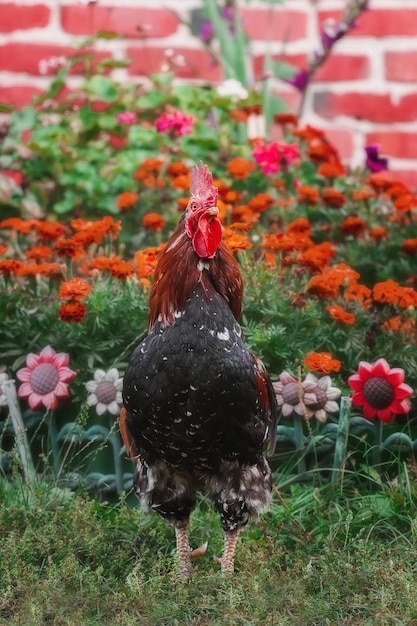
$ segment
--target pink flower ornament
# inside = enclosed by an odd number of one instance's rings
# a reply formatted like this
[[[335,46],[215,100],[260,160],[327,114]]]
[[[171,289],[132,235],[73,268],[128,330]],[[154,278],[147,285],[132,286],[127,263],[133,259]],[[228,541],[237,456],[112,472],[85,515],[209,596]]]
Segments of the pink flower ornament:
[[[69,361],[69,355],[66,353],[56,353],[52,347],[47,346],[38,355],[31,353],[27,356],[26,363],[27,366],[17,371],[17,377],[21,382],[18,392],[19,397],[27,399],[30,408],[34,410],[38,408],[43,404],[47,409],[54,409],[57,407],[59,398],[69,398],[68,383],[72,381],[77,374],[68,367]]]

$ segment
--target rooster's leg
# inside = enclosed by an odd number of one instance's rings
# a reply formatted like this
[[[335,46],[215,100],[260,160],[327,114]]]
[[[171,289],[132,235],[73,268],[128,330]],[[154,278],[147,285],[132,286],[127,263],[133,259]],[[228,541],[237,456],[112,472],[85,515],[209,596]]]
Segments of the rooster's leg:
[[[220,561],[221,565],[222,575],[229,575],[233,574],[234,568],[234,556],[237,543],[240,532],[240,528],[232,530],[224,530],[224,550],[223,555]]]
[[[175,527],[178,562],[178,578],[182,580],[185,579],[190,578],[193,572],[191,561],[191,549],[189,545],[188,534],[188,522],[187,522]]]

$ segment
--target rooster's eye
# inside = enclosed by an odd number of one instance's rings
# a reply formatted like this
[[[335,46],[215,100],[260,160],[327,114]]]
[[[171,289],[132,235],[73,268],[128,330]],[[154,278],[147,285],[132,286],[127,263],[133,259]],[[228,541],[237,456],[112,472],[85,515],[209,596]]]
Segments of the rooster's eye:
[[[192,202],[194,203],[191,203],[191,208],[192,210],[196,210],[198,208],[198,204],[196,202]]]

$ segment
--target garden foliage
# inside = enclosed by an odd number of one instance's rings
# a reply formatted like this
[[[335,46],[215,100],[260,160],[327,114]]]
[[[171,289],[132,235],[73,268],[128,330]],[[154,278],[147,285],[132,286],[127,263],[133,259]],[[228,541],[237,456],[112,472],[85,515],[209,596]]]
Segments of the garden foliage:
[[[301,124],[292,114],[276,113],[267,140],[252,131],[263,126],[261,105],[208,86],[173,85],[170,74],[151,75],[151,87],[117,83],[107,75],[108,63],[97,67],[76,92],[62,90],[69,67],[58,72],[47,95],[29,107],[13,112],[4,127],[0,156],[0,320],[0,382],[15,378],[24,421],[38,472],[52,463],[56,474],[73,486],[85,481],[104,490],[121,490],[130,485],[131,467],[125,463],[117,428],[117,409],[120,404],[120,381],[130,353],[146,332],[148,292],[157,257],[187,203],[191,167],[202,160],[210,167],[219,190],[219,208],[224,227],[224,240],[240,261],[245,283],[243,326],[250,348],[261,356],[282,394],[282,372],[304,390],[289,402],[281,397],[282,417],[274,469],[302,472],[309,468],[332,468],[336,438],[347,438],[340,464],[345,464],[347,448],[350,464],[369,456],[370,446],[377,446],[376,463],[387,453],[378,415],[355,408],[355,418],[341,428],[334,401],[352,395],[348,380],[363,361],[372,364],[383,357],[388,364],[377,377],[392,381],[392,396],[373,400],[376,410],[390,408],[384,416],[393,449],[408,454],[414,450],[416,405],[411,395],[417,384],[415,308],[417,304],[417,196],[391,173],[380,169],[377,156],[362,169],[352,170],[344,166],[322,130]],[[14,433],[3,393],[0,417],[1,468],[6,474],[12,466]],[[37,365],[37,389],[30,389],[32,371]]]

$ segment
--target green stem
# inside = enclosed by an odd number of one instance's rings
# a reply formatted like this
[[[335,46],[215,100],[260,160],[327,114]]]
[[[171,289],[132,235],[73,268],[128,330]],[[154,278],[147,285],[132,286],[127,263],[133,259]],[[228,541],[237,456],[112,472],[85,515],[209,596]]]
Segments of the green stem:
[[[51,445],[53,466],[54,472],[56,477],[58,477],[60,470],[60,465],[59,456],[60,454],[58,440],[58,430],[55,417],[54,411],[51,411],[50,415],[49,424],[49,436]]]
[[[374,425],[374,445],[372,453],[372,458],[374,467],[379,470],[381,466],[382,440],[383,442],[383,423],[380,419],[376,418]]]
[[[110,442],[112,447],[113,453],[113,457],[115,472],[115,476],[117,493],[120,494],[123,490],[124,485],[123,482],[123,473],[121,459],[121,441],[118,432],[114,427],[114,419],[109,416],[109,424]]]
[[[296,446],[297,462],[297,473],[300,475],[306,472],[305,451],[305,438],[303,428],[303,418],[294,412],[293,416],[294,430],[294,442]]]
[[[338,426],[338,429],[336,438],[332,477],[332,482],[334,482],[338,477],[345,464],[347,453],[347,448],[350,420],[351,402],[351,398],[347,396],[342,396],[340,406]]]

